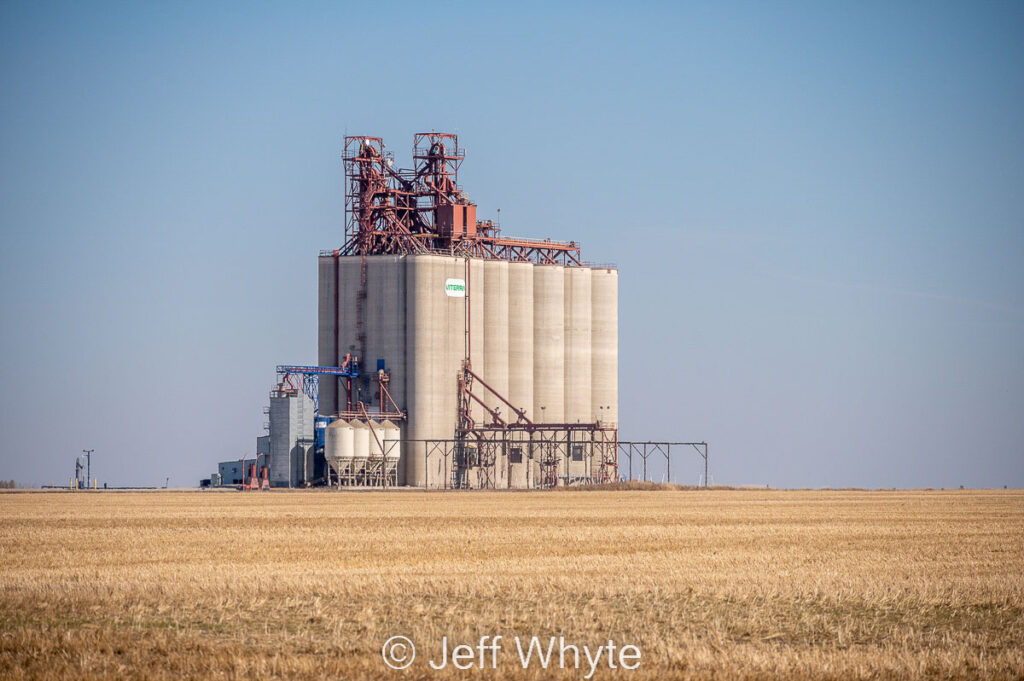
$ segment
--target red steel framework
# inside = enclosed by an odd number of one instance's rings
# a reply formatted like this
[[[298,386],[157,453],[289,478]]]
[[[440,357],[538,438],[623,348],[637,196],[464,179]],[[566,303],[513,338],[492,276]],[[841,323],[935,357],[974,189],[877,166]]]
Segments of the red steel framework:
[[[586,445],[589,454],[591,470],[596,463],[597,469],[592,476],[592,482],[606,483],[615,482],[618,477],[618,429],[597,423],[535,423],[473,371],[467,358],[458,379],[458,419],[456,439],[465,445],[474,445],[482,457],[478,464],[482,473],[492,475],[497,463],[494,455],[498,444],[528,444],[531,452],[538,452],[540,487],[553,487],[557,485],[560,465],[564,467],[566,481],[569,477],[569,464],[572,446]],[[511,416],[503,418],[499,407],[491,408],[474,390],[474,384],[479,384],[482,389],[492,394],[508,409]],[[486,422],[478,423],[472,418],[470,408],[472,402],[478,403],[487,415]],[[482,486],[493,486],[493,481],[487,479]]]
[[[345,243],[336,253],[340,255],[363,255],[434,253],[497,260],[521,261],[582,267],[578,243],[503,237],[498,224],[492,220],[476,220],[476,204],[469,199],[458,184],[458,173],[466,154],[454,133],[428,132],[414,135],[413,169],[398,169],[380,137],[346,136],[343,155],[346,177],[346,214]]]

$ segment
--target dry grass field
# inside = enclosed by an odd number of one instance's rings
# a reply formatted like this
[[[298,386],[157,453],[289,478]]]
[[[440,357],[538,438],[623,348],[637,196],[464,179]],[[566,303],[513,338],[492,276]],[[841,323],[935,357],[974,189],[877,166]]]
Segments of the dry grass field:
[[[1024,492],[797,492],[713,491],[495,493],[167,492],[133,493],[0,493],[0,678],[307,679],[585,678],[590,666],[564,671],[521,666],[511,637],[563,635],[570,644],[636,644],[643,654],[637,670],[598,668],[592,678],[1023,678],[1024,674]],[[505,644],[494,669],[433,671],[442,637],[475,645],[482,635],[503,635]],[[421,650],[413,665],[403,672],[388,670],[380,655],[386,638],[406,634]]]

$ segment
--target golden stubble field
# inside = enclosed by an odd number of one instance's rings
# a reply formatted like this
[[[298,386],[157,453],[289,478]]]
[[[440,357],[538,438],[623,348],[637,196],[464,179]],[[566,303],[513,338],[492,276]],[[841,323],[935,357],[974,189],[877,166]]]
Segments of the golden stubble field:
[[[1024,674],[1024,493],[1017,491],[828,492],[721,491],[475,493],[189,492],[109,493],[8,493],[0,496],[0,678],[309,679],[584,678],[590,666],[558,672],[555,658],[546,672],[535,660],[524,671],[511,638],[565,636],[566,643],[636,645],[641,651],[640,668],[609,670],[606,659],[591,678],[1022,678]],[[441,638],[476,645],[482,635],[505,637],[495,670],[489,653],[483,670],[430,669],[427,659],[438,661]],[[380,658],[383,642],[397,633],[410,637],[421,653],[406,671],[390,671]]]

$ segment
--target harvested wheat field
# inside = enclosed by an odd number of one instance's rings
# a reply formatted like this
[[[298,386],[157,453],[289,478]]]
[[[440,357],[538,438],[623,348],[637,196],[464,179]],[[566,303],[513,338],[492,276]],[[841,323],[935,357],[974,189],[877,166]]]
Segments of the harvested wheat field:
[[[1024,493],[1017,491],[801,492],[707,491],[480,493],[190,492],[110,493],[12,493],[0,495],[0,676],[7,678],[302,679],[585,678],[592,668],[584,652],[578,670],[570,648],[560,672],[557,639],[546,671],[534,655],[525,670],[513,637],[549,646],[551,635],[596,653],[599,645],[637,646],[639,663],[602,655],[590,678],[1022,678],[1024,669]],[[391,671],[382,661],[382,645],[393,635],[407,635],[420,651],[405,671]],[[473,644],[472,670],[436,669],[445,635],[450,645]],[[480,638],[501,635],[500,648],[484,650],[484,670],[480,672]]]

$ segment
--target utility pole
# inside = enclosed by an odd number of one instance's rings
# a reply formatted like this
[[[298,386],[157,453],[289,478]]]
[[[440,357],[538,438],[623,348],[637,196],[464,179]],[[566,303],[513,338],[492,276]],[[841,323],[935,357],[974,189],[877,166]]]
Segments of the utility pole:
[[[83,449],[82,451],[86,454],[87,460],[87,473],[86,488],[88,488],[92,480],[91,475],[91,453],[94,452],[94,449]]]

